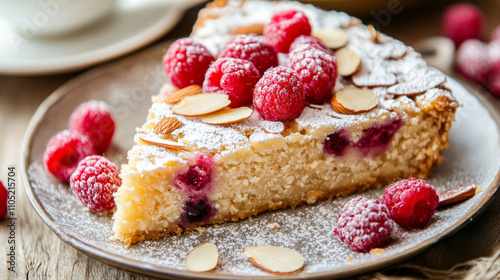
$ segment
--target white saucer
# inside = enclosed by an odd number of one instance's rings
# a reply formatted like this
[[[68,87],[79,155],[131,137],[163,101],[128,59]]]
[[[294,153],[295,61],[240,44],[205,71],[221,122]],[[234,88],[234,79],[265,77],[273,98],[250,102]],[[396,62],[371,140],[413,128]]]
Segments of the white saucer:
[[[172,28],[178,21],[186,9],[203,1],[201,0],[118,0],[117,5],[113,14],[81,31],[64,36],[49,38],[26,39],[8,29],[7,25],[0,19],[0,74],[28,75],[51,74],[77,70],[120,56],[137,49],[159,38]]]

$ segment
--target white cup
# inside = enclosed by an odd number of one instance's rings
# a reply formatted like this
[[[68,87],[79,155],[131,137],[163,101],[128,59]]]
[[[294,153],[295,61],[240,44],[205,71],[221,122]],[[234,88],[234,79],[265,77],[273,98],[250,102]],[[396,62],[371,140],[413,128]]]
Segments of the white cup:
[[[103,17],[112,11],[117,0],[0,0],[0,18],[9,25],[12,30],[26,38],[61,35],[69,33],[85,27]]]

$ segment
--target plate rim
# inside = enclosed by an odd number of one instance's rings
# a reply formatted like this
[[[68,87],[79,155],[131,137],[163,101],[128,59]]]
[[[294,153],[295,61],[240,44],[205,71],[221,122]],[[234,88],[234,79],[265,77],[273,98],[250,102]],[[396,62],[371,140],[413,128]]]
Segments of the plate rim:
[[[182,17],[186,10],[193,6],[201,3],[205,0],[191,0],[187,1],[175,0],[166,11],[165,15],[156,22],[147,28],[124,40],[115,41],[108,45],[102,46],[96,49],[91,49],[82,53],[58,57],[56,61],[51,61],[50,65],[44,65],[45,60],[40,61],[43,63],[30,64],[26,62],[21,66],[0,63],[0,74],[9,75],[48,75],[75,71],[117,58],[137,50],[160,38],[172,30]]]
[[[164,48],[175,40],[168,40],[157,44],[127,58],[100,66],[75,77],[58,88],[44,100],[35,112],[28,125],[22,142],[21,163],[21,175],[25,192],[32,206],[37,214],[48,227],[63,241],[84,254],[115,267],[156,277],[166,277],[178,279],[283,279],[283,277],[274,275],[260,276],[252,276],[216,273],[207,273],[203,274],[165,267],[128,258],[102,249],[84,242],[60,229],[38,199],[29,179],[28,172],[31,148],[34,142],[34,134],[40,128],[43,118],[49,109],[54,106],[65,96],[71,93],[73,88],[105,74],[120,65],[132,64],[139,57]],[[500,165],[499,170],[490,186],[485,186],[483,197],[474,204],[465,216],[441,233],[425,240],[418,245],[376,262],[355,266],[351,266],[333,271],[327,271],[304,274],[286,275],[286,279],[330,279],[358,275],[405,260],[422,252],[432,245],[453,234],[477,218],[492,203],[500,188]],[[476,98],[481,105],[485,107],[500,130],[500,112],[496,112],[492,104],[488,102],[488,98],[471,91],[454,79],[447,75],[448,81]]]

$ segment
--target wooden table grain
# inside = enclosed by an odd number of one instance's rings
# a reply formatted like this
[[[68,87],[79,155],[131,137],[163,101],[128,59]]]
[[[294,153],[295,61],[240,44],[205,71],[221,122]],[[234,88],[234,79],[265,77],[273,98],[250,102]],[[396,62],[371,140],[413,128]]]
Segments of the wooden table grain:
[[[0,179],[5,183],[7,179],[9,166],[15,168],[16,189],[15,198],[15,216],[0,222],[0,279],[152,279],[147,276],[141,275],[108,265],[89,257],[63,242],[43,223],[31,206],[23,190],[20,173],[21,142],[30,119],[41,102],[57,88],[74,77],[78,76],[81,72],[56,75],[31,77],[15,76],[0,76]],[[449,1],[443,1],[433,8],[425,7],[400,12],[380,21],[381,16],[388,14],[383,11],[374,11],[366,17],[365,22],[374,21],[380,23],[380,30],[411,45],[426,37],[440,35],[440,15],[443,8]],[[470,255],[456,256],[454,263],[490,256],[500,249],[500,242],[497,231],[491,242],[478,249],[472,250]],[[198,6],[188,11],[176,28],[162,39],[163,40],[187,36],[201,6]],[[499,209],[500,201],[498,197],[481,218],[474,222],[474,227],[488,229],[491,223],[499,222]],[[500,22],[496,15],[500,9],[500,1],[489,0],[479,2],[488,15],[488,32]],[[462,243],[475,229],[468,227],[436,245],[437,249],[448,246],[455,246]],[[423,264],[434,253],[433,248],[407,261],[408,264]],[[15,265],[14,272],[9,271],[10,248],[13,244],[8,244],[9,237],[15,240]],[[363,276],[369,278],[385,279],[376,273]],[[12,237],[10,227],[15,222],[15,233]]]

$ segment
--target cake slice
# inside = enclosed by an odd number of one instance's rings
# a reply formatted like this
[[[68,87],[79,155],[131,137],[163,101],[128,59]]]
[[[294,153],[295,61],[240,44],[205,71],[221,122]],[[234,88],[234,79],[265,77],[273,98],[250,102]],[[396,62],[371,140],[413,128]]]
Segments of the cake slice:
[[[202,11],[190,37],[204,45],[216,58],[226,42],[238,33],[260,33],[276,12],[286,10],[302,11],[309,20],[313,33],[336,52],[338,76],[333,91],[333,97],[320,104],[307,104],[296,119],[285,121],[270,121],[253,105],[242,108],[228,125],[218,119],[209,124],[203,117],[180,114],[177,108],[183,106],[195,111],[202,109],[186,106],[195,101],[186,99],[176,104],[183,96],[195,96],[195,100],[204,98],[196,86],[179,89],[167,82],[158,95],[154,97],[146,122],[138,129],[134,139],[136,144],[128,153],[128,163],[121,167],[122,184],[115,198],[117,207],[113,228],[116,238],[127,244],[193,230],[203,225],[236,221],[265,211],[313,203],[330,198],[380,186],[397,178],[427,177],[442,160],[442,150],[448,147],[448,135],[458,104],[450,91],[446,87],[446,77],[428,66],[418,53],[398,41],[383,35],[346,14],[332,11],[328,12],[296,2],[238,1],[215,1]],[[224,102],[219,94],[208,96],[208,104]],[[290,57],[280,52],[280,64],[286,66]]]

